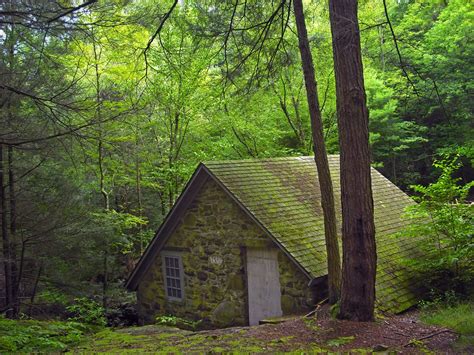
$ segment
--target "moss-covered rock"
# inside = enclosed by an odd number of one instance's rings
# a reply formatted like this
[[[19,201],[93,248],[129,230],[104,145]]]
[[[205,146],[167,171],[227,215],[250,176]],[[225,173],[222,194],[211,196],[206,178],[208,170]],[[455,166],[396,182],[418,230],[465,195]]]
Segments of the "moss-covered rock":
[[[227,288],[232,290],[243,291],[245,290],[245,286],[243,278],[243,275],[239,274],[233,274],[235,275],[231,275],[228,280]]]
[[[206,272],[200,271],[197,274],[197,278],[201,281],[206,281],[208,278],[208,274]]]

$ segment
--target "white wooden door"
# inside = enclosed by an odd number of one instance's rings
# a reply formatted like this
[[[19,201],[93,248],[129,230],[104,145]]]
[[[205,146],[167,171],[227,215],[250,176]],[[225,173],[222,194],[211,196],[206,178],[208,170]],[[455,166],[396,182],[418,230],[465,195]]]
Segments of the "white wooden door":
[[[279,277],[277,250],[255,249],[247,249],[247,278],[248,296],[249,318],[249,325],[258,325],[260,320],[272,317],[278,317],[282,316],[281,303],[281,293]]]

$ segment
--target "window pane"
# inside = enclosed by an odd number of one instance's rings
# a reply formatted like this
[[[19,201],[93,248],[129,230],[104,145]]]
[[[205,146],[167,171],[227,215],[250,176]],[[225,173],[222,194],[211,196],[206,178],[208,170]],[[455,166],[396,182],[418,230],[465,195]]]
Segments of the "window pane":
[[[183,285],[181,281],[182,273],[179,257],[169,256],[164,256],[164,267],[165,287],[168,297],[183,299]]]

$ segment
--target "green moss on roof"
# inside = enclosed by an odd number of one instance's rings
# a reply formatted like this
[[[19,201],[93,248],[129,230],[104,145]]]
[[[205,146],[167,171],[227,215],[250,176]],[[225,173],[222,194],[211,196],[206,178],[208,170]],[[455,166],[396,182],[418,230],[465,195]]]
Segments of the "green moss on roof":
[[[223,183],[226,187],[273,236],[290,255],[314,278],[327,275],[326,255],[322,209],[316,167],[312,157],[300,157],[296,158],[280,158],[270,159],[208,162],[204,164],[217,179]],[[414,201],[373,168],[372,179],[378,258],[378,266],[376,287],[378,308],[385,311],[400,312],[416,303],[417,281],[415,277],[400,261],[415,251],[417,242],[413,239],[394,237],[394,233],[401,231],[407,222],[401,218],[405,207],[414,204]],[[340,181],[339,156],[329,156],[329,164],[334,187],[338,225],[341,231]]]

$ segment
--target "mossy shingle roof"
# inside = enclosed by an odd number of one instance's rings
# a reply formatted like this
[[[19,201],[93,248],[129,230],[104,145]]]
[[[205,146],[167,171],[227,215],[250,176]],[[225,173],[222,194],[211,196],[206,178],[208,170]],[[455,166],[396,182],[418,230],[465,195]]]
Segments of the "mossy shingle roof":
[[[208,162],[203,164],[261,224],[311,277],[316,278],[327,274],[326,254],[323,219],[319,187],[315,163],[312,157],[299,157],[256,160]],[[400,261],[416,252],[416,240],[406,237],[395,237],[394,233],[401,231],[407,222],[401,218],[405,207],[414,204],[413,200],[373,168],[372,179],[378,259],[376,289],[377,305],[379,309],[394,312],[401,312],[416,303],[417,280]],[[334,189],[339,230],[341,221],[339,156],[328,156]]]

